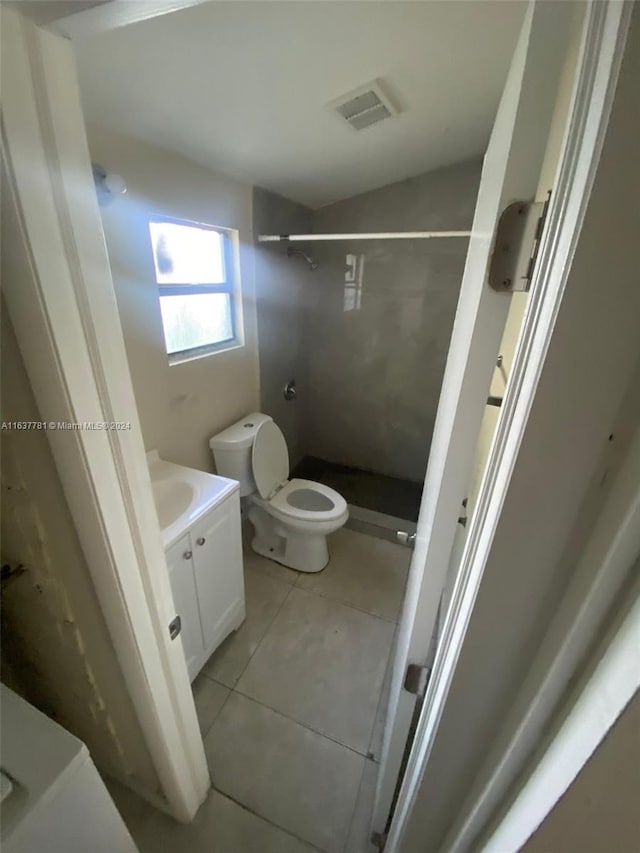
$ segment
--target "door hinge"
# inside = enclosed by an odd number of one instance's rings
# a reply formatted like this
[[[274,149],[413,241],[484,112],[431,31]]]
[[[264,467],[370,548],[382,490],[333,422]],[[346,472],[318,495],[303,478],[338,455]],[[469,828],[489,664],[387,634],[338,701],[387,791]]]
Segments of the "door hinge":
[[[168,627],[171,641],[177,638],[181,632],[181,619],[179,615],[176,615],[174,619],[170,622]]]
[[[415,546],[416,536],[416,532],[410,533],[407,531],[396,531],[396,540],[401,544],[405,546],[413,549]]]
[[[387,837],[387,833],[380,833],[375,831],[371,833],[370,840],[372,845],[377,848],[382,853],[386,844]]]
[[[530,287],[546,218],[551,192],[549,190],[546,202],[531,202],[517,201],[508,206],[501,215],[498,224],[489,270],[489,284],[494,290],[504,292],[527,292]]]
[[[419,697],[423,697],[427,687],[431,673],[431,668],[417,664],[408,664],[403,685],[405,690],[410,693]]]

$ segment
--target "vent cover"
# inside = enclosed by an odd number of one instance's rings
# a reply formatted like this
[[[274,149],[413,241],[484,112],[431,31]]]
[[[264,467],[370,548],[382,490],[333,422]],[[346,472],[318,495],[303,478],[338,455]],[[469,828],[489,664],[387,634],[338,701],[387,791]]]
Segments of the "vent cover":
[[[328,104],[328,108],[337,113],[339,117],[347,122],[354,130],[359,131],[398,114],[398,111],[382,88],[382,81],[376,80],[348,93]]]

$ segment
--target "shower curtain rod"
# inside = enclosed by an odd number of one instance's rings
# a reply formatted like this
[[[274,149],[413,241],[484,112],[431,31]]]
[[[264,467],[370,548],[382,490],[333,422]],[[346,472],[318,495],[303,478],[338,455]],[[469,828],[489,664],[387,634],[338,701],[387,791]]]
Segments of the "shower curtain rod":
[[[354,233],[273,235],[259,235],[258,242],[297,242],[323,241],[336,240],[375,240],[398,239],[418,239],[449,238],[470,237],[471,231],[408,231],[406,232]]]

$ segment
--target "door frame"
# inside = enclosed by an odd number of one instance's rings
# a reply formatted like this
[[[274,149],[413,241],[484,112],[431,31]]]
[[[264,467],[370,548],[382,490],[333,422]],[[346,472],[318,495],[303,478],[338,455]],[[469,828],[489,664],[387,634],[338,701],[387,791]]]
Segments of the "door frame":
[[[633,6],[609,0],[604,3],[591,1],[588,5],[572,101],[547,222],[532,283],[531,295],[475,509],[471,519],[442,633],[384,848],[385,853],[400,851],[439,726],[512,475],[539,384],[545,357],[554,335],[555,323],[598,166],[622,60]],[[577,668],[577,649],[583,650],[597,637],[601,622],[587,619],[574,623],[560,614],[559,632],[573,636],[549,668],[551,680],[536,693],[527,697],[530,713],[518,733],[519,748],[505,747],[504,755],[494,756],[499,767],[484,790],[474,792],[476,799],[461,805],[461,815],[446,842],[446,849],[462,853],[486,821],[528,759],[526,747],[535,741],[543,724],[550,721],[553,711],[550,687],[558,692]],[[615,592],[608,583],[595,586],[593,600],[589,602],[600,613],[609,605]],[[431,585],[431,595],[439,596],[440,590]]]
[[[69,40],[33,25],[16,8],[2,8],[2,158],[7,194],[17,214],[19,235],[29,258],[29,269],[21,265],[3,284],[3,294],[43,423],[124,423],[129,429],[47,429],[47,437],[122,673],[147,742],[164,798],[157,802],[181,822],[191,821],[210,788],[209,774],[181,642],[172,642],[167,628],[175,613],[166,564],[95,190],[73,55]]]

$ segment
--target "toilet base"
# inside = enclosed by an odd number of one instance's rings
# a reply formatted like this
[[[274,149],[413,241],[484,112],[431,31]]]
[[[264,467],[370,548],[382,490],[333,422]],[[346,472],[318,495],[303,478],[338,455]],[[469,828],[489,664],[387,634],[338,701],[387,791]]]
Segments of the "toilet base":
[[[254,528],[255,534],[251,543],[252,550],[266,558],[298,571],[310,573],[319,572],[328,564],[329,558],[326,535],[286,529],[256,505],[250,509],[248,516]]]

